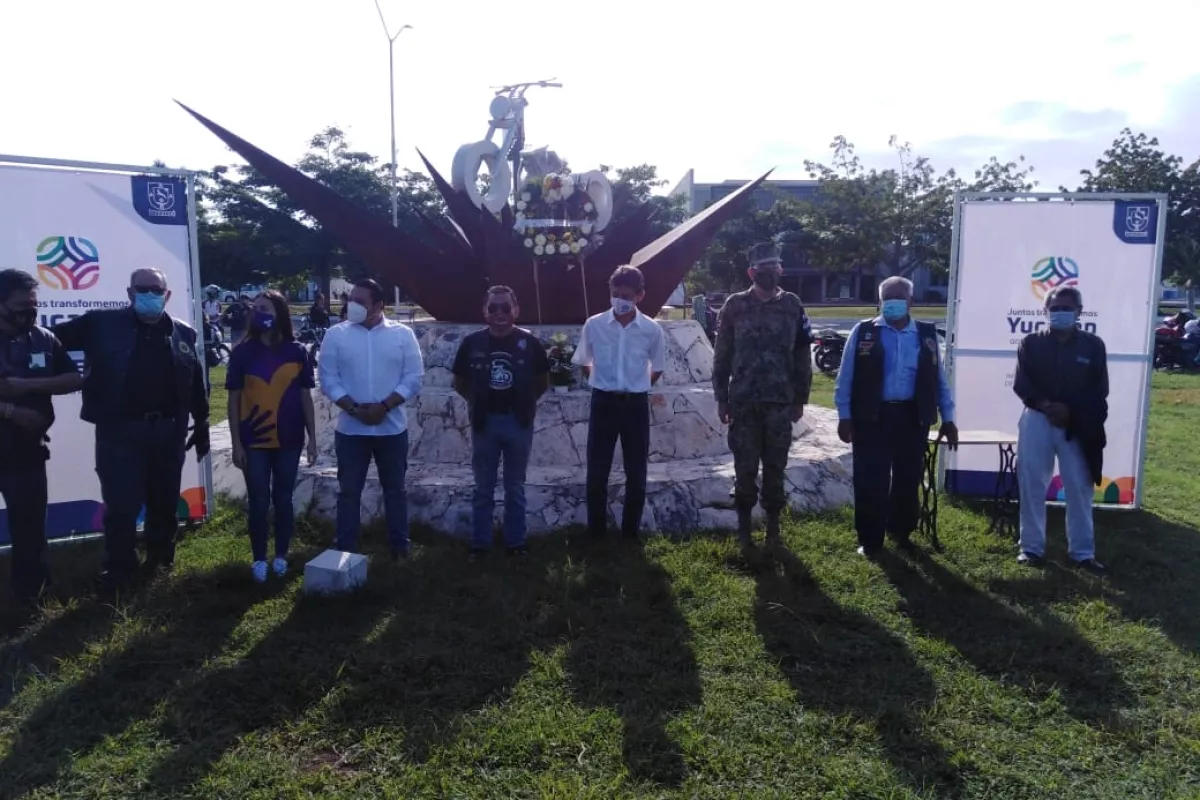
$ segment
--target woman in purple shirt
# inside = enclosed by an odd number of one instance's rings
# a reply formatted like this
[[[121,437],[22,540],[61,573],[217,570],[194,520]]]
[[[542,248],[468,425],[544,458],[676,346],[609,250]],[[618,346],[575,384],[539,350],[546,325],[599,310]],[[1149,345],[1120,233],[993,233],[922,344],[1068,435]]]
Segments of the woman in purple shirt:
[[[248,525],[253,554],[252,570],[255,581],[264,582],[267,577],[268,508],[274,504],[275,556],[270,568],[277,575],[286,574],[288,550],[294,529],[293,494],[307,431],[307,456],[310,467],[316,460],[314,409],[310,391],[316,384],[307,350],[295,341],[287,302],[279,291],[267,290],[255,299],[248,334],[233,350],[229,360],[226,384],[234,464],[244,471],[249,509]]]

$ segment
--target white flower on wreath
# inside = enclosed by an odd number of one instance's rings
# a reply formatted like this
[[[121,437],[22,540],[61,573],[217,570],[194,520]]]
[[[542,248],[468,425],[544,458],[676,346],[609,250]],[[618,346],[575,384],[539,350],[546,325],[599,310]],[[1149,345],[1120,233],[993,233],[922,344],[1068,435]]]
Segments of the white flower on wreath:
[[[527,202],[531,201],[532,197],[531,192],[523,192],[520,197],[523,202]]]
[[[539,255],[539,256],[543,255],[545,251],[543,246],[539,245],[534,247],[534,251],[535,255]]]
[[[585,235],[590,234],[592,230],[592,223],[588,222],[583,222],[579,227],[581,233]]]
[[[545,196],[548,202],[556,202],[559,198],[559,191],[552,189],[547,191]]]
[[[588,239],[581,237],[577,242],[580,248],[586,248],[588,245]]]
[[[576,242],[571,244],[570,249],[571,253],[575,253],[576,254],[580,252],[581,248],[580,244]]]
[[[546,243],[546,239],[545,235],[541,234],[537,234],[534,238],[535,243],[540,246],[545,245]]]
[[[526,200],[520,200],[516,205],[517,211],[523,211],[527,208],[528,204]]]
[[[584,211],[589,213],[595,210],[594,204],[590,202],[584,203]]]
[[[574,185],[569,181],[563,183],[560,193],[563,199],[569,198],[574,193],[575,189]]]
[[[566,244],[560,244],[559,247],[559,253],[564,255],[570,253],[570,246]]]
[[[531,248],[535,245],[533,239],[529,238],[524,238],[524,246],[527,248]]]
[[[515,215],[515,220],[521,221],[520,220],[525,220],[525,214],[522,212],[518,211]]]

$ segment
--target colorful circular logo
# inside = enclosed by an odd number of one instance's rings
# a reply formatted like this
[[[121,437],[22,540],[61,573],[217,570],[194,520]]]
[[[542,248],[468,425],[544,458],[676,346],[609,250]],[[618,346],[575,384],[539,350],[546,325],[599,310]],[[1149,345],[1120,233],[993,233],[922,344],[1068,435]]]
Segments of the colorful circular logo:
[[[1050,291],[1060,286],[1078,286],[1079,267],[1073,259],[1065,257],[1048,257],[1037,261],[1031,271],[1031,285],[1034,296],[1041,302]]]

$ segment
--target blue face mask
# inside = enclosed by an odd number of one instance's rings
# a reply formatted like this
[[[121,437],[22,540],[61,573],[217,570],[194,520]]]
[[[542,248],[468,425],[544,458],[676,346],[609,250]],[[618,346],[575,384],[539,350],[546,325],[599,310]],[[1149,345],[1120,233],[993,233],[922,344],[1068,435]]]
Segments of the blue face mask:
[[[908,301],[904,299],[889,299],[883,301],[881,305],[882,315],[886,321],[893,322],[898,321],[904,318],[908,315]]]
[[[165,306],[166,296],[140,292],[135,294],[133,305],[135,312],[139,315],[145,317],[154,317],[161,314]]]
[[[274,328],[275,318],[272,314],[256,310],[251,322],[251,326],[255,329],[261,331],[269,331]]]
[[[1054,330],[1066,330],[1075,327],[1076,323],[1076,313],[1073,311],[1050,311],[1048,314],[1050,328]]]

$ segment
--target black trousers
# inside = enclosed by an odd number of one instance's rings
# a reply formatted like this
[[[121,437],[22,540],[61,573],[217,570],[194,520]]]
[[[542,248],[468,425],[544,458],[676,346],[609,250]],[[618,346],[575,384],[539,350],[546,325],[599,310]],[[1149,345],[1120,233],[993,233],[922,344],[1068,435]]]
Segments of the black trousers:
[[[928,427],[920,425],[916,403],[883,403],[877,422],[854,421],[853,458],[853,480],[855,507],[855,525],[859,544],[867,549],[882,547],[886,533],[899,540],[906,540],[917,527],[920,509],[918,492],[922,475]]]
[[[601,535],[607,530],[608,482],[618,440],[621,444],[626,484],[621,528],[623,536],[636,537],[638,530],[646,499],[647,467],[649,448],[649,397],[647,393],[617,393],[592,390],[587,445],[587,503],[588,531],[594,535]]]
[[[19,600],[35,599],[49,580],[49,572],[45,562],[46,539],[46,519],[48,500],[46,461],[39,461],[0,471],[0,492],[7,510],[7,521],[11,543],[12,588]]]
[[[134,420],[96,425],[96,462],[104,505],[105,567],[115,578],[130,577],[138,566],[135,544],[139,514],[145,508],[144,530],[148,565],[171,566],[174,560],[182,470],[185,454],[186,418],[159,418],[151,420]]]

